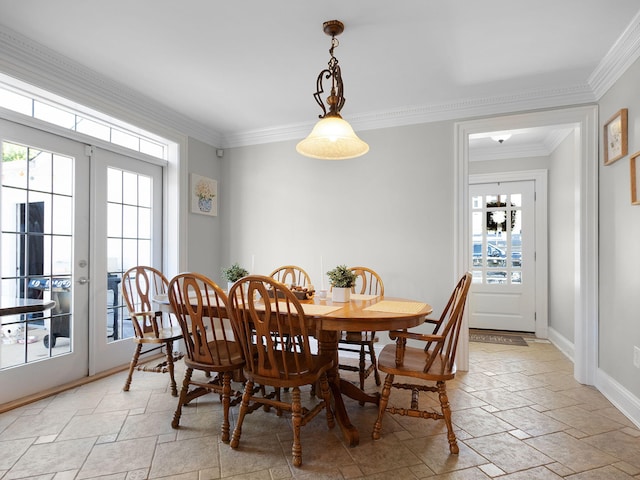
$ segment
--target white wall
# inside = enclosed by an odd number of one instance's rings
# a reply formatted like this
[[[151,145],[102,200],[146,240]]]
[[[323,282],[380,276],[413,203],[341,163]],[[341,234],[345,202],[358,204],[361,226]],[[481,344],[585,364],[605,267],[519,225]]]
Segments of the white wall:
[[[316,286],[320,284],[320,259],[322,255],[325,272],[337,264],[366,265],[378,271],[384,280],[386,295],[414,298],[432,303],[437,314],[443,308],[459,273],[453,271],[453,122],[434,123],[363,132],[359,135],[370,144],[371,151],[362,157],[345,161],[325,161],[306,158],[296,153],[294,141],[230,149],[224,156],[224,186],[221,197],[224,235],[222,254],[223,263],[239,262],[250,270],[251,255],[255,255],[255,273],[268,274],[280,264],[296,264],[307,270]]]
[[[576,207],[574,160],[576,154],[575,135],[573,131],[556,149],[551,155],[550,162],[548,189],[549,221],[548,235],[549,239],[549,327],[570,343],[574,343],[574,294],[576,281],[575,266],[576,245],[574,240]]]
[[[633,366],[633,346],[640,346],[640,206],[633,206],[630,202],[630,176],[629,155],[608,166],[602,164],[602,145],[601,141],[599,176],[600,193],[599,198],[600,217],[599,240],[599,303],[600,307],[599,322],[599,367],[602,373],[626,389],[639,401],[640,397],[640,370]],[[637,92],[640,79],[640,61],[636,61],[621,78],[600,100],[600,119],[601,131],[605,122],[621,108],[628,108],[628,144],[630,156],[640,149],[640,97]]]

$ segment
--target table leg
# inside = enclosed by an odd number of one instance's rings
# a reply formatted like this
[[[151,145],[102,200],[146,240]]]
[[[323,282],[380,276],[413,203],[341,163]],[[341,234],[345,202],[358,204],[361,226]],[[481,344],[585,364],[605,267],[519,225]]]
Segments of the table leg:
[[[374,403],[375,405],[379,405],[380,395],[377,391],[374,395],[370,395],[366,393],[357,386],[350,382],[343,379],[339,379],[340,385],[339,387],[342,394],[346,395],[351,398],[359,402],[370,403]]]
[[[337,422],[341,429],[345,440],[349,446],[356,446],[359,442],[359,434],[355,426],[350,422],[342,396],[342,389],[347,382],[341,381],[338,370],[338,331],[320,331],[318,334],[319,353],[328,355],[334,357],[334,366],[327,374],[329,385],[332,393],[333,401],[333,412]]]

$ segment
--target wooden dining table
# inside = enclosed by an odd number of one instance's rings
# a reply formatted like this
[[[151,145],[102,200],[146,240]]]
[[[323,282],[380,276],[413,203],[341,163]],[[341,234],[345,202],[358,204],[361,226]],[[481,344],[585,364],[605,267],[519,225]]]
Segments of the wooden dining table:
[[[432,306],[426,303],[402,298],[356,294],[352,294],[349,302],[333,302],[330,295],[325,300],[316,296],[301,302],[306,315],[315,319],[316,333],[320,353],[332,356],[334,360],[334,366],[327,374],[334,402],[333,409],[336,420],[341,429],[346,443],[350,446],[359,444],[359,434],[357,429],[350,421],[344,401],[345,396],[361,402],[379,403],[379,395],[369,395],[354,384],[340,377],[338,366],[338,341],[342,331],[356,332],[375,331],[385,331],[409,328],[422,324],[427,316],[432,313]]]
[[[359,387],[340,377],[338,366],[338,341],[342,331],[356,332],[397,330],[419,326],[432,311],[431,305],[418,301],[401,298],[351,293],[350,302],[333,302],[330,291],[326,298],[320,298],[316,295],[309,299],[300,301],[306,316],[313,320],[320,353],[334,358],[333,367],[327,374],[333,398],[333,411],[346,443],[351,447],[359,444],[359,434],[357,429],[350,421],[344,401],[345,396],[361,402],[379,404],[379,395],[370,395],[363,391]],[[166,311],[171,311],[167,295],[158,295],[153,299]],[[215,312],[226,318],[227,312]]]
[[[24,298],[4,297],[0,297],[0,316],[6,316],[30,313],[39,312],[53,308],[57,303],[53,300],[34,299]]]

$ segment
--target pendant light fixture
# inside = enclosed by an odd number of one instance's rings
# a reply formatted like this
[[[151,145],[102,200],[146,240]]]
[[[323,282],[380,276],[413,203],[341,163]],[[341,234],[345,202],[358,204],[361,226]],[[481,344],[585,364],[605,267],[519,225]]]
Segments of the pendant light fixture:
[[[328,68],[321,71],[317,78],[317,88],[314,98],[321,108],[323,113],[311,132],[306,138],[297,144],[296,149],[300,154],[313,158],[329,160],[341,160],[353,158],[363,155],[369,151],[369,146],[357,136],[348,122],[341,118],[340,112],[345,102],[343,94],[343,83],[340,68],[334,54],[334,49],[340,44],[335,37],[344,31],[344,24],[337,20],[323,22],[323,29],[326,34],[331,36],[331,47],[329,51],[331,57],[328,63]],[[324,103],[321,96],[324,92],[323,85],[323,79],[331,79],[331,89],[330,94],[327,98],[327,107]]]

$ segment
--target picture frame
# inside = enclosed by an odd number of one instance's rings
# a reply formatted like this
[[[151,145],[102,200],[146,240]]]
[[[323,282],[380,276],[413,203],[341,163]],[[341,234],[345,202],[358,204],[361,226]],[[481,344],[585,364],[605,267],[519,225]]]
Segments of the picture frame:
[[[640,167],[640,161],[638,161],[638,157],[640,157],[640,151],[634,154],[630,159],[630,171],[631,193],[631,205],[640,205],[640,173],[638,170]]]
[[[191,199],[191,212],[193,213],[212,216],[217,216],[218,207],[217,186],[217,181],[213,179],[193,173],[191,173],[191,185],[190,189]]]
[[[627,155],[628,151],[628,110],[624,108],[615,113],[604,125],[604,165],[609,165]]]

